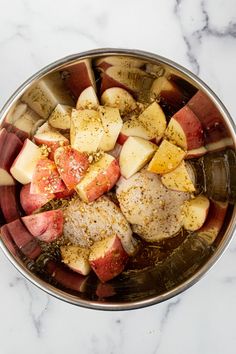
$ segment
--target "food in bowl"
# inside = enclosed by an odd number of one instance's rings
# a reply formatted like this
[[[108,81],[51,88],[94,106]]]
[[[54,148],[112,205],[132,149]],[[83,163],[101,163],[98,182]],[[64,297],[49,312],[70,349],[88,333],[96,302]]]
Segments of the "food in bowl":
[[[20,99],[4,120],[0,133],[1,160],[0,165],[0,203],[4,224],[1,228],[2,240],[13,254],[21,257],[31,269],[48,281],[76,292],[85,293],[87,284],[94,285],[96,297],[103,298],[117,295],[112,281],[118,277],[129,287],[136,277],[129,276],[147,270],[149,279],[155,271],[167,290],[192,267],[196,267],[210,255],[222,227],[231,199],[231,191],[222,190],[227,181],[227,162],[234,157],[232,139],[218,111],[206,94],[162,67],[129,57],[110,56],[94,60],[85,59],[48,74],[26,90]],[[221,177],[216,178],[216,164],[221,164]],[[139,287],[146,286],[146,281],[139,281]],[[176,273],[173,264],[178,264]]]

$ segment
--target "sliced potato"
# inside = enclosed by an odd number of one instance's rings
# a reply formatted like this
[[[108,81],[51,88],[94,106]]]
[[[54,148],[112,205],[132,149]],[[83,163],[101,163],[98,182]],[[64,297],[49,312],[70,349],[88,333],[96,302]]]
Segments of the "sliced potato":
[[[162,183],[168,188],[173,190],[185,192],[194,192],[195,188],[190,175],[189,176],[188,170],[186,166],[184,161],[182,161],[179,166],[178,166],[172,171],[163,175],[161,178]]]
[[[146,130],[150,132],[150,139],[163,137],[166,127],[166,118],[164,113],[162,109],[158,103],[154,102],[148,106],[141,114],[138,118],[138,119],[146,129]]]
[[[136,109],[137,104],[136,103],[136,102],[132,96],[129,92],[122,88],[116,87],[112,87],[104,91],[101,97],[101,102],[103,105],[119,109],[121,114],[126,114]]]
[[[191,231],[195,231],[201,228],[203,225],[207,217],[210,205],[209,199],[203,195],[198,195],[197,197],[191,200],[185,202],[183,209],[184,217],[183,221],[183,225],[185,229]]]
[[[148,163],[158,147],[156,145],[144,139],[137,137],[129,137],[126,141],[123,146],[120,154],[119,161],[121,173],[125,178],[129,178],[137,172]]]
[[[72,106],[58,104],[55,108],[51,114],[49,118],[49,124],[53,127],[59,129],[65,130],[70,129],[71,119]]]
[[[173,144],[166,140],[163,140],[156,152],[148,167],[148,171],[160,174],[164,174],[169,172],[175,169],[181,162],[184,158],[186,154],[182,149]]]
[[[103,135],[104,131],[100,117],[99,113],[94,110],[83,109],[85,110],[78,110],[72,109],[71,124],[70,134],[71,146],[75,149],[81,152],[86,152],[91,153],[97,151]]]
[[[120,132],[122,128],[123,122],[120,116],[120,114],[118,108],[106,107],[99,107],[99,112],[104,132],[101,141],[98,147],[104,151],[109,151],[113,149],[115,145]]]

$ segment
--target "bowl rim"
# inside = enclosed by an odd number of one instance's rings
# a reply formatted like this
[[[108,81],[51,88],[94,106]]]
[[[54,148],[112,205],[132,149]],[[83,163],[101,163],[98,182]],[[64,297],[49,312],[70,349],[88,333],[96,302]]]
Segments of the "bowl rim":
[[[26,267],[24,263],[11,254],[0,238],[0,247],[5,255],[17,270],[29,281],[42,290],[56,298],[71,304],[86,308],[100,310],[128,310],[142,308],[163,302],[172,298],[187,290],[201,279],[213,267],[223,254],[232,239],[236,226],[236,207],[234,207],[227,229],[225,231],[224,238],[220,245],[205,264],[189,278],[174,288],[164,293],[147,299],[130,302],[110,302],[94,301],[81,299],[74,295],[72,295],[53,286],[36,276]],[[55,61],[44,67],[28,78],[10,97],[0,111],[0,124],[12,106],[27,88],[40,78],[56,69],[62,68],[66,64],[75,62],[84,59],[111,55],[133,56],[137,58],[156,61],[169,66],[173,69],[179,71],[192,80],[208,95],[222,115],[234,142],[234,148],[236,145],[236,127],[232,118],[224,105],[217,95],[210,89],[208,85],[188,69],[173,61],[162,56],[145,51],[133,49],[100,48],[69,55]]]

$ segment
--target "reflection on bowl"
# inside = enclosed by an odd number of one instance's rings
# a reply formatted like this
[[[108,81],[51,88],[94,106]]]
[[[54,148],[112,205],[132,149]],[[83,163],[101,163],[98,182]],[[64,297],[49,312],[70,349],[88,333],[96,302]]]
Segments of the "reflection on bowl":
[[[178,65],[164,58],[144,52],[123,50],[96,50],[62,59],[41,70],[20,87],[7,103],[1,113],[0,154],[0,181],[1,231],[1,247],[9,259],[23,275],[45,291],[61,299],[77,305],[100,309],[130,309],[145,306],[163,301],[183,291],[196,282],[217,260],[229,242],[232,235],[235,222],[236,167],[235,158],[235,127],[228,113],[220,101],[208,87],[192,74]],[[178,145],[186,151],[186,159],[193,177],[197,194],[204,194],[210,199],[210,206],[205,223],[199,230],[191,232],[182,229],[172,237],[149,243],[138,237],[139,250],[128,262],[124,271],[118,276],[106,283],[100,282],[93,272],[84,275],[78,274],[61,263],[60,242],[51,239],[52,243],[44,243],[45,239],[37,240],[26,228],[20,218],[46,204],[46,210],[64,208],[65,195],[59,193],[56,204],[52,204],[48,194],[36,207],[25,198],[20,204],[20,194],[27,193],[27,185],[22,190],[22,184],[28,184],[31,172],[27,165],[21,171],[18,164],[12,165],[23,145],[30,162],[35,156],[33,145],[25,139],[35,137],[36,144],[43,144],[42,133],[47,121],[62,138],[59,145],[51,145],[49,156],[67,140],[70,127],[71,107],[91,109],[97,109],[100,103],[116,107],[118,95],[106,90],[116,87],[120,88],[128,92],[119,107],[123,122],[137,119],[146,107],[154,102],[158,102],[162,109],[168,122],[175,117],[183,131],[187,131],[185,140],[177,141]],[[149,134],[148,129],[129,134],[153,141],[159,145],[161,140]],[[198,118],[198,126],[190,129],[186,122],[186,111]],[[164,132],[169,140],[173,138],[171,128]],[[118,141],[122,145],[128,136],[120,134]],[[120,150],[118,145],[112,152],[113,156],[117,157]],[[139,227],[132,227],[138,235]],[[97,136],[93,136],[96,145]],[[79,139],[75,144],[80,144]]]

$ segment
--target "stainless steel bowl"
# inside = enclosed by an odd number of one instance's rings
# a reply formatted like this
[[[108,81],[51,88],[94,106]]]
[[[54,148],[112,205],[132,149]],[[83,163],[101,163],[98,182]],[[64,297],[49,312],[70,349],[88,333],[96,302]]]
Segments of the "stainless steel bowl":
[[[123,310],[139,308],[159,303],[179,294],[197,282],[216,262],[223,253],[232,238],[235,225],[235,182],[234,178],[235,164],[233,159],[225,158],[225,154],[229,148],[234,157],[236,142],[236,132],[234,123],[224,105],[209,87],[191,72],[170,60],[154,54],[136,50],[108,49],[98,49],[66,57],[51,64],[42,69],[26,81],[11,97],[0,112],[0,121],[2,125],[21,98],[25,91],[29,89],[42,78],[53,72],[65,71],[68,66],[85,59],[94,60],[111,56],[121,56],[125,58],[134,58],[141,62],[147,73],[153,80],[164,75],[169,80],[174,80],[174,84],[182,89],[186,103],[196,90],[201,90],[215,106],[222,122],[221,133],[223,128],[224,138],[221,142],[219,149],[213,154],[213,158],[221,158],[224,164],[220,167],[225,169],[226,180],[220,180],[217,191],[213,187],[212,179],[204,180],[205,186],[210,196],[219,200],[229,200],[230,204],[224,223],[215,243],[205,251],[202,243],[196,255],[189,253],[184,261],[186,265],[183,269],[180,258],[185,256],[186,250],[182,250],[179,256],[177,247],[176,251],[178,256],[174,263],[158,264],[154,267],[125,275],[112,280],[109,286],[103,289],[104,296],[98,296],[96,289],[97,284],[93,278],[87,281],[86,290],[80,293],[64,288],[57,284],[52,283],[47,279],[34,273],[31,264],[24,261],[19,257],[12,254],[1,239],[0,246],[7,257],[20,273],[41,289],[61,300],[87,308],[107,310]],[[163,102],[169,116],[174,112],[168,112],[168,102]],[[215,168],[214,159],[207,169]],[[139,98],[146,97],[145,88]],[[190,239],[189,248],[198,248],[196,244],[192,247]],[[210,131],[208,134],[210,139],[214,133]],[[228,187],[221,190],[222,183]],[[213,179],[219,175],[214,171]]]

